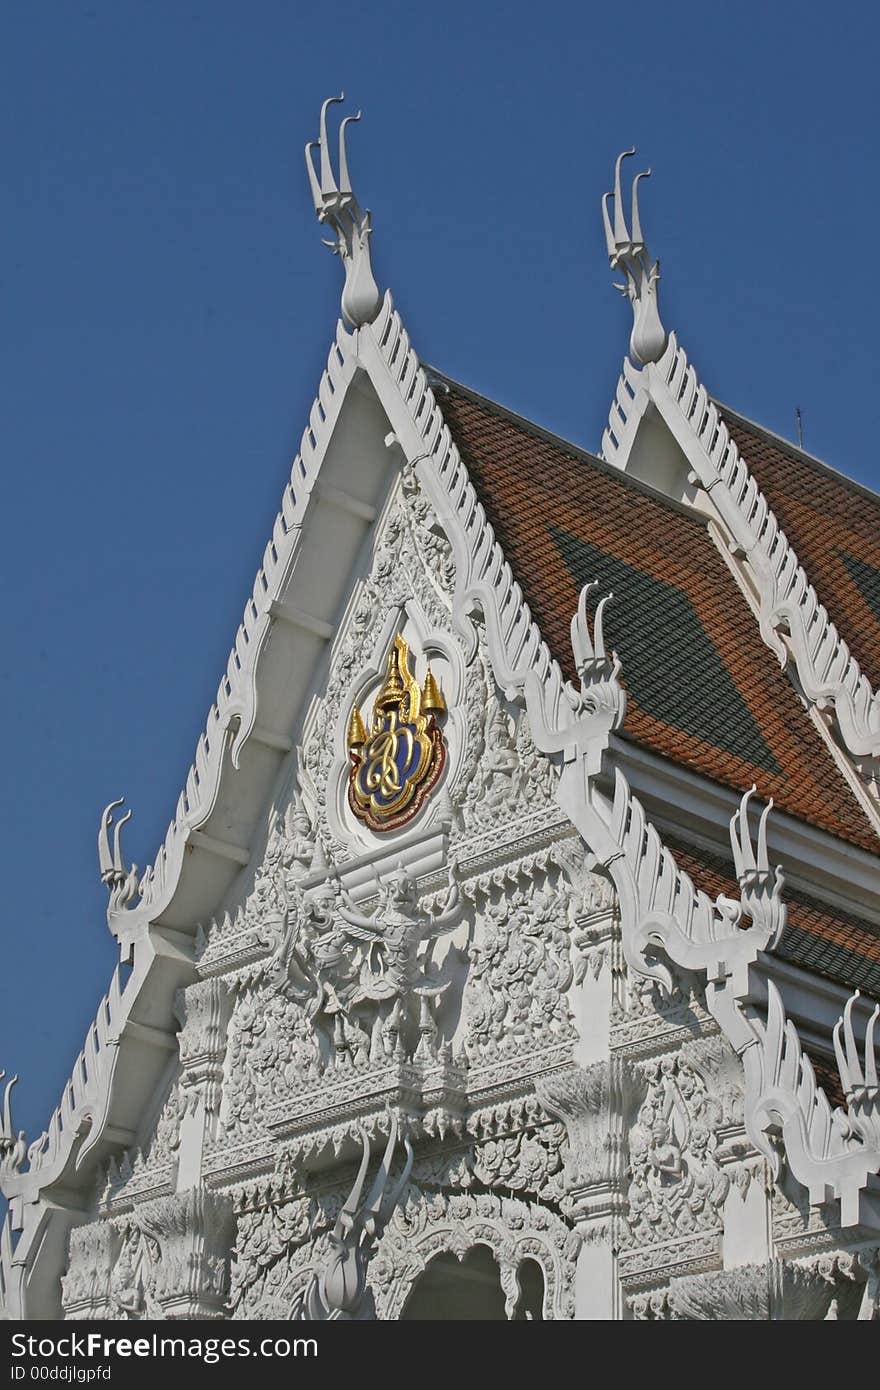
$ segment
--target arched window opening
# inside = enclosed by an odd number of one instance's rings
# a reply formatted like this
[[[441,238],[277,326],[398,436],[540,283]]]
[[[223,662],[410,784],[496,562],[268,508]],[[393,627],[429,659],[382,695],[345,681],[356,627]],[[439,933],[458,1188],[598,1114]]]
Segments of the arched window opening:
[[[543,1320],[543,1308],[545,1288],[544,1273],[537,1261],[527,1258],[518,1268],[518,1278],[520,1293],[512,1320]]]
[[[461,1262],[451,1253],[442,1253],[433,1258],[416,1281],[401,1315],[402,1320],[506,1320],[504,1293],[501,1284],[499,1267],[492,1254],[485,1246],[474,1246]]]

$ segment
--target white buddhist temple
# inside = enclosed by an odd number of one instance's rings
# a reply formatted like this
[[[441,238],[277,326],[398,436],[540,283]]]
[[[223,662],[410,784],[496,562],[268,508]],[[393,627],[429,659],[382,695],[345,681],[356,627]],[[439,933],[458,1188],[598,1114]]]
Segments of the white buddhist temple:
[[[371,224],[351,189],[343,128],[331,151],[329,101],[306,159],[316,211],[344,270],[340,320],[264,554],[211,709],[164,842],[142,876],[126,864],[121,803],[108,805],[99,829],[100,873],[120,960],[44,1133],[18,1134],[9,1077],[0,1132],[0,1185],[9,1205],[0,1233],[0,1304],[7,1319],[877,1319],[880,1315],[880,872],[880,498],[717,401],[660,315],[658,266],[648,253],[623,154],[602,204],[609,258],[634,315],[630,344],[598,453],[585,452],[424,365],[371,266]]]

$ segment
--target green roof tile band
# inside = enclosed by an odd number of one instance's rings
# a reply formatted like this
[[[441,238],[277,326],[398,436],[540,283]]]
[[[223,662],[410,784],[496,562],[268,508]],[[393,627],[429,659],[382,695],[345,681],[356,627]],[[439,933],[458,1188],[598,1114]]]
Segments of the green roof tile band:
[[[880,571],[864,561],[840,550],[840,557],[855,585],[876,619],[880,622]]]
[[[616,596],[605,617],[606,644],[621,657],[626,688],[644,712],[670,726],[778,776],[782,772],[719,653],[689,599],[681,590],[558,528],[551,528],[561,554],[578,586],[598,578],[600,587],[593,596],[595,601],[611,590]]]
[[[789,923],[774,954],[779,957],[828,977],[848,989],[859,988],[876,998],[880,992],[880,964],[868,960],[859,953],[824,939]]]

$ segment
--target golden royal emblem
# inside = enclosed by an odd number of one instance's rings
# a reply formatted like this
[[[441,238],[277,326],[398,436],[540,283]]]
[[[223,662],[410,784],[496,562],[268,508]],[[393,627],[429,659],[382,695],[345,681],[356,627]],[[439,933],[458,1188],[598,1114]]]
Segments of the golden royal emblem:
[[[445,712],[445,703],[429,667],[421,690],[411,671],[408,644],[398,635],[389,653],[384,684],[375,698],[369,735],[366,730],[357,704],[353,707],[349,721],[347,742],[352,762],[349,778],[349,803],[355,816],[376,832],[402,827],[415,816],[438,779],[445,763],[445,744],[436,718]]]

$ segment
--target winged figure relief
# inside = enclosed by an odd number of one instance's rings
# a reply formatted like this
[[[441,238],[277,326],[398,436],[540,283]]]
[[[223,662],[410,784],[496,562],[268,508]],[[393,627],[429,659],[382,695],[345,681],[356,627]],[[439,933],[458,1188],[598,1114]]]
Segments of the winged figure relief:
[[[417,883],[400,864],[394,874],[379,884],[379,902],[371,915],[360,912],[335,878],[306,892],[294,885],[289,896],[289,907],[274,921],[272,957],[259,972],[271,995],[281,994],[299,1005],[328,1046],[323,1055],[341,1060],[348,1055],[375,1063],[391,1056],[433,1055],[439,1042],[435,1015],[438,1002],[460,974],[464,953],[452,947],[438,965],[434,955],[439,939],[454,932],[464,918],[460,890],[452,867],[448,888],[438,911],[427,912],[419,906]]]
[[[419,906],[417,884],[402,864],[379,888],[379,902],[372,915],[362,914],[340,890],[337,909],[346,935],[359,952],[358,981],[349,1006],[372,1005],[371,1052],[395,1053],[431,1049],[437,1036],[433,1008],[452,983],[462,961],[459,952],[450,950],[439,968],[434,963],[434,949],[439,938],[456,930],[463,918],[461,895],[453,866],[450,870],[449,888],[439,912],[425,912]]]

